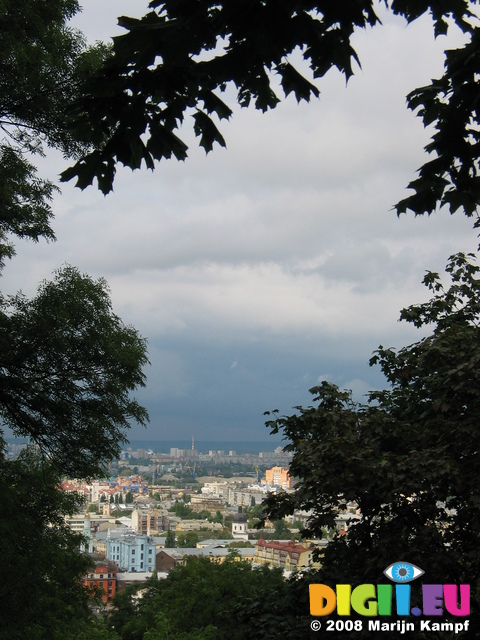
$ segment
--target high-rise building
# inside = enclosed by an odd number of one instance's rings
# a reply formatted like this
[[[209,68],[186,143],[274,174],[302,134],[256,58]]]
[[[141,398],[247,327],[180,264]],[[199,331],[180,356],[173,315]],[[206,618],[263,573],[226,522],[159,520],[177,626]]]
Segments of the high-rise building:
[[[266,470],[265,478],[266,484],[273,486],[281,487],[283,489],[288,489],[292,488],[292,483],[290,475],[288,469],[279,466]]]

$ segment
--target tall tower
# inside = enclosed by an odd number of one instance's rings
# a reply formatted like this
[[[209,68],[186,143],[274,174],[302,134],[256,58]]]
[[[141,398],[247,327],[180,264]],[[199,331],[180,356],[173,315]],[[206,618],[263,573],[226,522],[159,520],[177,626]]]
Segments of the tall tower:
[[[192,435],[192,451],[194,451],[194,435]]]

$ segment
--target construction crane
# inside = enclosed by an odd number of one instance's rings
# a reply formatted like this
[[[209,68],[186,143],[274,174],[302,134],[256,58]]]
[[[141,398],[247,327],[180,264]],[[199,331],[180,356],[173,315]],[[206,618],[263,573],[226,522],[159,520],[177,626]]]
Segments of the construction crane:
[[[195,476],[196,476],[195,472],[196,466],[196,462],[194,462],[193,467],[192,469],[187,459],[187,461],[184,466],[184,469],[188,470],[192,476],[192,477],[195,481]]]
[[[259,467],[254,463],[252,466],[252,468],[256,471],[257,477],[257,482],[260,483],[261,477],[261,473]]]

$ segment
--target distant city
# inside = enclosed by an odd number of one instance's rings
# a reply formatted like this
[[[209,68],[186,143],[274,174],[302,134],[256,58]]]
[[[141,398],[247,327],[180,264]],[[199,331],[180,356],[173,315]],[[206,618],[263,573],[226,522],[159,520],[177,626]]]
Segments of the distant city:
[[[196,440],[193,436],[192,440],[147,440],[133,439],[122,447],[123,451],[129,453],[136,454],[137,451],[142,450],[151,454],[173,454],[174,451],[188,451],[192,450],[192,443],[197,455],[216,453],[222,455],[227,455],[241,456],[248,454],[257,455],[263,452],[271,452],[275,450],[278,454],[287,442],[276,439],[272,439],[260,441],[232,441]],[[28,441],[24,438],[5,438],[8,446],[9,454],[15,456],[23,447]]]
[[[91,569],[82,577],[83,585],[101,595],[103,606],[111,609],[116,593],[129,585],[145,583],[154,574],[160,579],[166,579],[169,573],[192,557],[205,558],[214,563],[222,563],[231,557],[251,563],[255,567],[265,564],[281,569],[285,575],[319,567],[314,552],[325,545],[335,532],[343,536],[350,522],[359,517],[353,504],[335,519],[335,530],[329,530],[321,540],[303,538],[302,531],[312,514],[308,511],[296,511],[286,518],[272,521],[264,517],[262,504],[269,494],[294,492],[297,479],[290,476],[289,467],[293,453],[284,451],[284,443],[273,439],[261,441],[196,441],[193,436],[191,440],[132,440],[123,447],[119,456],[105,467],[103,477],[95,479],[64,478],[61,484],[62,491],[80,496],[78,512],[65,516],[65,522],[72,531],[81,534],[81,549],[91,557]],[[10,439],[8,443],[8,457],[15,458],[27,444],[26,440]]]
[[[193,437],[193,448],[200,453],[207,453],[210,451],[234,451],[239,455],[248,453],[257,454],[263,451],[272,451],[280,447],[284,447],[286,442],[279,439],[271,439],[259,441],[228,441],[206,440],[198,440]],[[135,450],[140,449],[150,450],[154,453],[170,453],[171,449],[179,449],[181,450],[192,449],[192,439],[188,440],[139,440],[133,439],[123,448]]]

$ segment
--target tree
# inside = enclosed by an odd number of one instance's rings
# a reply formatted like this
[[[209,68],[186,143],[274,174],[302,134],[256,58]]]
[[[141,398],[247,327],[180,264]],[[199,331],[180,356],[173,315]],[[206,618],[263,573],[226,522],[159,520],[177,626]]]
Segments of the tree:
[[[169,529],[167,532],[165,544],[165,548],[174,548],[175,546],[175,533],[174,531]]]
[[[32,301],[20,294],[6,299],[0,296],[0,414],[3,426],[10,427],[16,435],[26,436],[39,447],[42,454],[62,472],[86,476],[97,473],[102,463],[115,456],[132,419],[145,424],[147,417],[146,410],[128,396],[134,389],[145,384],[142,368],[147,363],[145,342],[133,328],[124,326],[112,310],[108,287],[103,280],[94,281],[70,266],[57,271],[52,282],[43,282]],[[59,149],[67,157],[74,158],[91,148],[81,130],[74,131],[70,125],[67,106],[78,96],[80,87],[108,55],[109,48],[100,44],[87,48],[82,34],[68,26],[68,20],[80,9],[77,0],[53,0],[46,5],[42,0],[27,0],[20,6],[11,0],[5,0],[0,7],[0,177],[2,184],[0,199],[0,271],[6,258],[14,254],[12,235],[37,241],[42,237],[52,241],[50,201],[55,190],[53,183],[38,178],[29,157],[44,153],[44,147]]]
[[[79,578],[88,571],[90,559],[79,551],[81,536],[72,533],[65,521],[64,515],[73,513],[81,507],[81,502],[77,494],[68,494],[57,490],[61,477],[53,466],[47,463],[31,450],[27,448],[16,461],[8,461],[0,456],[0,498],[2,506],[2,517],[0,521],[0,532],[2,543],[2,561],[0,569],[0,623],[4,636],[12,640],[23,640],[27,638],[60,640],[78,621],[88,617],[87,596]]]
[[[274,524],[274,533],[276,538],[285,539],[290,539],[291,535],[290,531],[287,526],[285,521],[282,517],[281,519],[275,520],[273,524]]]
[[[0,415],[5,425],[10,427],[16,435],[28,437],[62,472],[83,477],[98,474],[100,466],[119,454],[119,449],[132,420],[145,424],[148,418],[146,410],[129,396],[136,387],[143,386],[145,378],[142,368],[147,362],[145,342],[132,327],[125,326],[113,312],[107,284],[104,280],[94,280],[71,267],[65,267],[56,273],[53,281],[41,283],[36,297],[30,300],[21,294],[9,298],[0,313],[0,341],[1,345],[0,368]]]
[[[178,534],[176,543],[178,547],[183,548],[195,548],[200,539],[198,532],[194,531],[189,531],[185,532],[182,532]]]
[[[414,194],[401,201],[396,207],[399,214],[411,209],[416,214],[431,213],[444,204],[453,213],[461,207],[468,217],[477,215],[475,226],[478,227],[477,209],[480,197],[479,176],[479,114],[476,103],[478,92],[478,86],[476,80],[479,69],[480,33],[478,28],[467,27],[466,31],[471,37],[464,47],[446,52],[445,72],[442,78],[432,80],[430,85],[412,91],[408,97],[408,105],[412,110],[416,110],[426,126],[435,124],[435,132],[430,143],[426,147],[426,151],[435,156],[420,168],[418,178],[409,184],[409,188],[414,189]]]
[[[0,197],[0,268],[6,259],[15,253],[10,235],[37,241],[42,237],[53,241],[54,235],[50,225],[52,214],[50,202],[56,187],[51,181],[38,178],[28,155],[43,155],[45,146],[58,149],[67,157],[75,159],[92,148],[81,130],[73,130],[70,125],[67,106],[79,95],[80,86],[102,63],[109,53],[109,48],[101,44],[87,48],[82,34],[68,26],[67,21],[80,9],[77,0],[53,0],[47,3],[40,0],[25,0],[21,7],[12,0],[4,0],[0,7],[0,175],[2,186]]]
[[[145,342],[133,328],[124,325],[112,310],[108,287],[103,279],[96,281],[68,266],[58,271],[51,282],[43,282],[32,300],[20,294],[5,299],[0,294],[0,496],[3,508],[1,529],[2,543],[0,622],[3,636],[14,639],[57,640],[82,636],[91,618],[87,594],[80,580],[89,568],[90,559],[78,550],[82,538],[70,532],[64,517],[83,506],[58,489],[64,473],[87,477],[99,473],[103,464],[115,456],[133,419],[145,424],[148,413],[129,395],[145,381],[142,367],[147,363]],[[60,150],[67,158],[76,158],[92,147],[82,131],[70,126],[67,106],[78,96],[80,86],[108,55],[109,48],[101,44],[87,49],[82,35],[66,24],[79,8],[77,0],[27,0],[21,3],[5,0],[0,3],[0,271],[14,254],[13,238],[53,240],[51,200],[56,188],[52,182],[38,177],[32,160],[50,148]],[[4,427],[29,439],[32,446],[18,462],[5,460]],[[112,638],[110,633],[91,627],[94,637]]]
[[[480,472],[478,429],[480,417],[480,286],[479,269],[470,256],[459,254],[450,258],[446,269],[452,282],[445,289],[437,273],[428,272],[423,281],[433,294],[429,302],[409,307],[401,312],[401,319],[421,328],[431,325],[434,330],[418,342],[398,351],[380,346],[370,363],[380,365],[390,387],[382,391],[371,392],[367,404],[354,403],[350,393],[326,382],[311,390],[315,404],[287,417],[276,417],[267,423],[274,433],[282,432],[289,443],[286,448],[294,453],[289,472],[300,479],[294,493],[268,497],[266,508],[271,518],[281,517],[298,509],[313,510],[303,532],[304,537],[321,536],[325,527],[334,528],[336,515],[351,503],[359,507],[360,521],[352,521],[346,536],[336,536],[323,552],[320,582],[375,583],[381,581],[383,569],[396,560],[407,559],[424,570],[430,583],[467,583],[473,586],[472,624],[475,628],[479,602]]]
[[[130,596],[127,600],[121,595],[115,598],[110,621],[122,640],[138,640],[168,638],[190,640],[201,638],[213,640],[276,637],[272,632],[275,622],[279,623],[290,614],[285,604],[288,587],[283,580],[281,570],[264,567],[254,569],[250,563],[240,561],[233,555],[220,564],[212,562],[207,558],[188,558],[184,566],[176,566],[164,580],[152,579],[142,593],[142,598],[136,601]],[[269,636],[263,633],[262,625],[266,621],[253,616],[250,609],[254,603],[258,603],[256,613],[262,612],[269,621]],[[268,609],[263,606],[268,600]],[[293,608],[298,617],[297,608]]]
[[[349,79],[360,62],[351,42],[355,30],[379,24],[373,0],[326,2],[255,0],[242,3],[183,0],[152,0],[148,13],[141,19],[122,17],[118,20],[127,33],[114,39],[113,54],[96,77],[86,83],[84,93],[71,112],[78,126],[92,132],[98,144],[63,173],[62,180],[77,179],[77,186],[84,188],[96,179],[103,193],[111,191],[117,162],[136,170],[143,164],[152,170],[157,160],[174,157],[183,161],[187,156],[187,145],[177,133],[188,115],[200,144],[208,153],[215,143],[225,147],[225,141],[217,126],[218,121],[232,117],[232,109],[221,96],[229,86],[242,108],[252,104],[264,112],[274,108],[281,101],[272,81],[273,76],[279,77],[283,95],[293,94],[299,102],[319,96],[319,90],[315,82],[335,67]],[[453,23],[467,35],[469,42],[461,49],[448,53],[445,77],[409,95],[409,107],[418,110],[426,125],[435,124],[437,130],[426,150],[437,156],[420,170],[420,177],[409,185],[416,193],[397,205],[398,214],[411,209],[418,215],[447,203],[453,211],[462,206],[468,216],[475,212],[480,193],[478,184],[478,116],[476,108],[478,62],[480,45],[478,22],[472,12],[474,4],[465,0],[384,0],[384,5],[410,23],[428,12],[432,15],[435,35],[443,35]],[[290,55],[300,51],[307,66],[308,79],[293,66]]]
[[[170,512],[174,512],[176,516],[185,519],[189,519],[193,517],[193,512],[191,508],[187,506],[184,502],[180,502],[176,501],[169,509]]]

